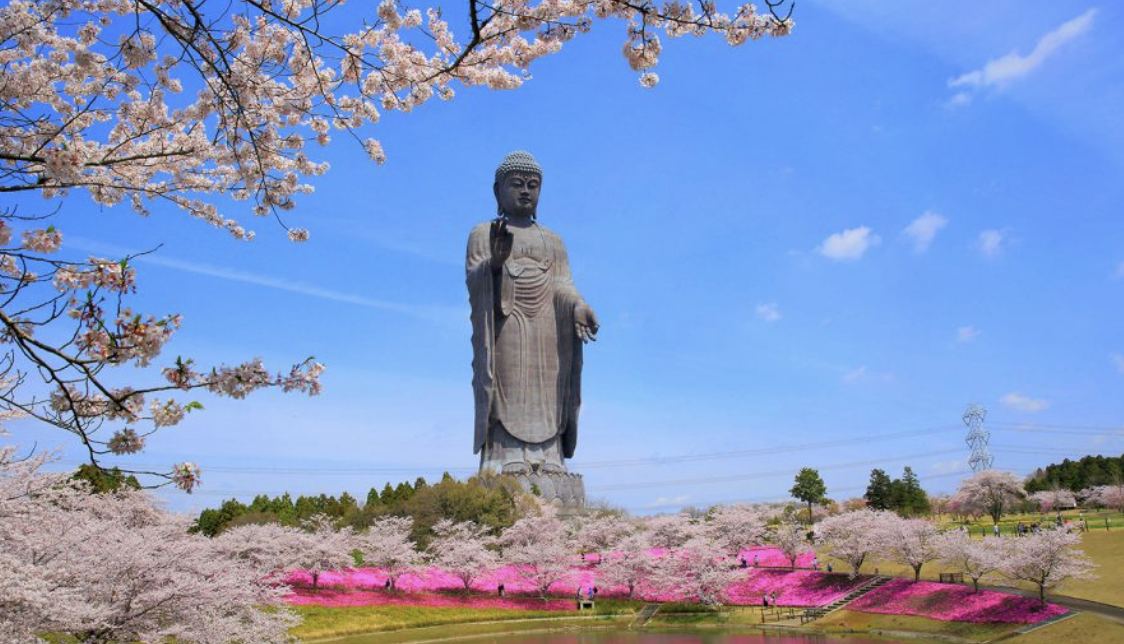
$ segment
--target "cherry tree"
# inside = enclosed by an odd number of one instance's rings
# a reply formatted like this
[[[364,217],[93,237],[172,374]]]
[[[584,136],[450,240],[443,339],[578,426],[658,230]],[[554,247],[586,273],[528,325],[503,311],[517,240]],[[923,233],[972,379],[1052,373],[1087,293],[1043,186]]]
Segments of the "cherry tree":
[[[614,546],[618,542],[636,530],[636,526],[630,522],[614,514],[600,514],[595,516],[582,518],[577,524],[575,537],[580,548],[583,553],[590,552],[598,555],[598,564],[603,560],[603,553]]]
[[[763,543],[766,533],[764,512],[748,504],[717,505],[711,512],[703,526],[707,536],[726,552],[732,554],[735,558],[745,549]]]
[[[685,514],[675,515],[658,515],[647,519],[644,524],[650,542],[653,548],[676,549],[695,537],[699,532],[699,525],[689,516]]]
[[[1029,495],[1028,499],[1036,504],[1042,512],[1048,512],[1076,507],[1077,503],[1077,499],[1073,492],[1063,488],[1057,488],[1053,489],[1040,491]]]
[[[1068,579],[1090,580],[1097,576],[1091,571],[1096,567],[1076,546],[1080,544],[1080,534],[1061,529],[1045,529],[1017,538],[1003,540],[1002,560],[998,568],[1001,573],[1012,581],[1024,581],[1033,583],[1038,587],[1040,603],[1045,604],[1045,591]]]
[[[342,4],[328,0],[293,2],[243,1],[215,8],[203,2],[176,0],[45,0],[11,3],[0,15],[0,31],[4,37],[0,107],[4,114],[0,191],[37,192],[51,199],[81,190],[103,207],[125,202],[140,215],[164,203],[246,239],[253,234],[220,211],[207,196],[228,194],[236,200],[251,202],[254,215],[277,215],[294,207],[296,196],[313,190],[305,181],[328,170],[308,156],[307,144],[328,145],[333,130],[358,138],[357,129],[377,123],[383,111],[410,112],[435,98],[452,99],[455,85],[509,89],[521,86],[533,61],[560,51],[566,42],[589,31],[594,21],[612,18],[627,21],[624,56],[646,87],[657,82],[653,72],[663,48],[660,38],[717,34],[732,45],[791,32],[792,20],[773,13],[783,2],[768,0],[769,13],[759,14],[753,5],[742,5],[731,15],[719,12],[713,2],[654,4],[614,0],[468,1],[467,31],[457,36],[439,8],[409,7],[392,0],[382,0],[370,13],[328,18]],[[362,142],[374,162],[386,160],[380,142],[370,137]],[[328,31],[326,24],[354,24],[352,33]],[[293,229],[290,236],[303,240],[307,233]]]
[[[43,457],[17,462],[12,448],[0,449],[0,580],[0,634],[5,642],[40,642],[38,635],[52,632],[86,643],[175,641],[193,644],[234,641],[256,644],[292,641],[287,630],[299,620],[281,602],[287,588],[264,579],[256,568],[225,556],[210,538],[187,533],[190,519],[163,511],[147,493],[129,490],[93,495],[85,484],[66,480],[67,475],[41,473]]]
[[[597,574],[599,583],[606,587],[622,586],[628,589],[628,599],[633,599],[636,589],[651,579],[656,567],[656,560],[651,551],[652,547],[646,533],[633,533],[615,544],[609,557],[601,561]]]
[[[705,605],[720,605],[725,601],[729,586],[743,578],[743,572],[729,565],[724,548],[704,535],[697,535],[677,549],[666,553],[656,559],[651,582],[654,587],[697,601]]]
[[[892,561],[911,567],[915,574],[915,582],[920,581],[920,573],[924,564],[939,558],[940,554],[937,528],[926,519],[911,519],[897,518],[897,521],[887,521],[888,547],[886,551]]]
[[[776,526],[771,536],[772,541],[789,562],[791,568],[795,568],[800,555],[811,550],[807,537],[808,531],[805,525],[795,522],[784,522]]]
[[[416,570],[423,563],[423,556],[417,549],[411,538],[414,520],[410,517],[386,516],[375,519],[367,531],[356,538],[356,546],[362,554],[365,565],[382,569],[388,577],[391,589],[396,589],[398,580],[402,575]]]
[[[465,591],[469,591],[474,580],[496,567],[498,563],[497,553],[492,547],[497,542],[496,538],[488,534],[487,529],[473,522],[455,522],[445,518],[433,526],[434,536],[428,547],[429,560],[433,565],[454,575],[462,582]]]
[[[516,574],[524,581],[532,585],[544,601],[552,584],[567,580],[571,573],[576,546],[566,531],[566,527],[551,506],[541,506],[540,514],[523,517],[504,531],[499,540],[502,561],[514,568]]]
[[[954,498],[958,499],[963,508],[978,507],[991,516],[994,523],[998,524],[1004,513],[1025,496],[1025,492],[1022,483],[1013,473],[990,470],[985,470],[961,481]]]
[[[215,550],[226,558],[244,562],[264,577],[298,567],[304,550],[307,544],[305,533],[296,528],[275,523],[239,525],[225,530],[213,539]]]
[[[325,572],[344,570],[354,566],[355,561],[351,553],[356,547],[355,536],[350,526],[338,530],[329,516],[320,514],[305,520],[302,525],[304,530],[303,543],[297,550],[296,566],[308,572],[312,580],[312,590],[317,590],[320,576]]]
[[[1124,512],[1124,484],[1114,484],[1110,485],[1096,486],[1082,490],[1079,494],[1083,502],[1103,507],[1115,509],[1120,512]]]
[[[859,576],[863,564],[868,556],[885,551],[889,541],[889,528],[899,518],[891,512],[865,509],[828,517],[816,525],[816,537],[819,542],[829,547],[833,556],[846,562],[852,569],[851,577]]]
[[[946,564],[954,567],[965,573],[972,579],[975,592],[979,592],[979,583],[982,578],[998,570],[1003,560],[1004,541],[997,537],[986,537],[981,540],[974,540],[965,531],[955,530],[938,535],[935,544],[939,559]]]

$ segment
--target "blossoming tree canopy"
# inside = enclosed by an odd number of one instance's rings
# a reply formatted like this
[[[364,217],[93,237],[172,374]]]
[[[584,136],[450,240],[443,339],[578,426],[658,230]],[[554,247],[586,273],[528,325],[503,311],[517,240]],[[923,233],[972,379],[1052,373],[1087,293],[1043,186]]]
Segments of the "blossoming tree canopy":
[[[374,520],[368,530],[357,537],[356,544],[366,565],[385,569],[391,590],[395,588],[398,580],[402,575],[415,569],[422,563],[422,556],[411,539],[411,532],[413,528],[413,519],[409,517],[386,516]]]
[[[852,569],[852,577],[860,574],[861,568],[867,557],[886,550],[890,539],[890,531],[899,518],[891,512],[865,509],[828,517],[816,525],[816,539],[831,548],[832,555],[846,562]]]
[[[4,162],[0,191],[36,191],[53,198],[80,188],[102,206],[125,202],[142,215],[155,203],[170,204],[244,239],[254,234],[221,212],[205,195],[225,194],[251,203],[255,215],[279,214],[295,206],[294,198],[313,189],[304,180],[328,170],[307,155],[306,143],[328,144],[332,131],[350,132],[379,121],[381,111],[409,112],[435,97],[452,99],[453,84],[508,89],[520,86],[532,61],[561,50],[565,42],[589,30],[596,19],[619,18],[628,22],[623,53],[645,86],[652,86],[662,45],[660,38],[716,33],[732,45],[789,33],[793,23],[778,2],[768,2],[768,13],[746,3],[730,14],[720,12],[714,2],[651,4],[610,0],[468,1],[464,29],[450,24],[440,8],[409,7],[394,0],[383,0],[369,12],[345,16],[355,30],[326,31],[326,14],[344,4],[325,0],[241,1],[234,6],[167,0],[16,0],[0,11],[3,39],[0,100],[5,118],[0,157]],[[381,164],[386,158],[379,140],[369,138],[362,142],[372,160]],[[307,239],[307,231],[292,230],[293,240]]]
[[[474,580],[488,572],[498,564],[497,553],[491,548],[496,542],[496,538],[488,534],[487,529],[473,522],[455,522],[449,519],[443,519],[433,526],[434,537],[430,541],[428,549],[430,561],[436,566],[451,573],[461,581],[465,591],[470,590]]]
[[[75,636],[76,641],[92,643],[176,640],[188,644],[235,641],[257,644],[291,641],[287,631],[298,620],[280,601],[289,589],[263,578],[259,568],[226,556],[215,540],[187,533],[188,519],[164,511],[144,492],[128,490],[93,495],[83,482],[68,481],[66,474],[42,473],[45,454],[21,462],[10,447],[0,449],[0,543],[0,640],[19,644],[37,642],[43,633]]]
[[[1060,528],[1039,530],[1019,538],[1003,540],[1002,559],[998,568],[1003,575],[1014,581],[1025,581],[1033,583],[1038,587],[1040,603],[1045,604],[1045,591],[1068,579],[1095,579],[1094,565],[1076,546],[1080,544],[1081,534]]]
[[[985,470],[961,481],[955,496],[959,506],[966,508],[976,507],[981,509],[992,517],[993,522],[997,524],[1005,512],[1011,508],[1012,504],[1024,497],[1025,493],[1022,483],[1013,473],[993,470]]]

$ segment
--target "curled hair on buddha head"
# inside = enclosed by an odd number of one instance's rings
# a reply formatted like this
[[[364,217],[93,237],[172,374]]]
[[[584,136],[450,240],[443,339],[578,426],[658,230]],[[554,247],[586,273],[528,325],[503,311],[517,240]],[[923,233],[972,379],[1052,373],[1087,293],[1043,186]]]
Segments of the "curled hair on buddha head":
[[[541,181],[542,175],[542,168],[535,159],[529,152],[523,151],[513,151],[506,156],[497,168],[495,172],[495,186],[499,187],[505,175],[512,172],[518,172],[538,175]],[[501,218],[505,216],[497,198],[497,216]]]

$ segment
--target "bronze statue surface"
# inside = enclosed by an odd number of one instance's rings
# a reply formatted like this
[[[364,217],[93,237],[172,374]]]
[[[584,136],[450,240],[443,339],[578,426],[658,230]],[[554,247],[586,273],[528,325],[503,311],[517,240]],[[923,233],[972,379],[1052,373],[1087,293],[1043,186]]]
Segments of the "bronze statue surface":
[[[573,284],[566,249],[560,237],[537,221],[537,207],[542,181],[542,171],[531,155],[518,151],[507,156],[496,172],[494,188],[499,213],[496,219],[475,226],[469,236],[466,261],[466,277],[471,307],[475,409],[474,453],[481,453],[480,468],[521,476],[538,485],[567,488],[565,460],[574,456],[581,395],[582,345],[594,339],[599,328],[596,316]],[[564,502],[572,502],[573,491],[555,490]]]

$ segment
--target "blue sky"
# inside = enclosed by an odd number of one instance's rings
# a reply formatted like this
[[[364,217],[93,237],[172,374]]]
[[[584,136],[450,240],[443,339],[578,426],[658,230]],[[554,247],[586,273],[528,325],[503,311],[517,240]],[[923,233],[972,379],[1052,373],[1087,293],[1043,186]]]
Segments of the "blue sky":
[[[585,476],[588,493],[639,513],[673,510],[683,504],[784,498],[798,467],[819,467],[834,498],[860,495],[872,466],[897,474],[909,463],[930,491],[951,490],[967,466],[961,412],[971,400],[988,407],[996,467],[1022,473],[1070,455],[1124,453],[1124,40],[1124,7],[1070,2],[801,2],[794,35],[732,49],[716,38],[665,40],[658,87],[644,91],[622,57],[623,25],[603,24],[532,67],[533,79],[514,92],[459,88],[456,100],[386,117],[368,133],[382,140],[389,161],[380,168],[343,137],[321,153],[333,166],[287,220],[312,232],[307,244],[291,244],[275,222],[243,216],[259,236],[245,244],[174,211],[139,219],[123,209],[100,210],[81,195],[66,199],[56,220],[71,253],[113,255],[164,245],[140,267],[138,310],[183,313],[184,326],[166,352],[206,364],[260,357],[277,370],[312,355],[329,366],[317,399],[268,393],[240,402],[200,397],[207,409],[153,438],[134,464],[199,461],[205,482],[195,495],[164,491],[173,508],[195,510],[234,495],[246,501],[256,493],[364,493],[391,481],[474,471],[468,308],[463,276],[463,251],[470,227],[493,216],[492,171],[507,151],[529,149],[546,169],[539,218],[568,244],[576,284],[601,318],[600,341],[587,349],[579,446],[571,467]],[[64,446],[64,465],[79,456],[59,433],[18,423],[15,441]],[[25,198],[21,213],[52,206]]]

